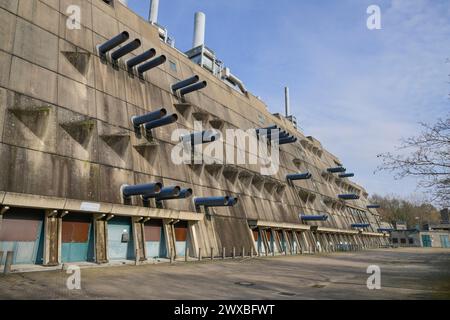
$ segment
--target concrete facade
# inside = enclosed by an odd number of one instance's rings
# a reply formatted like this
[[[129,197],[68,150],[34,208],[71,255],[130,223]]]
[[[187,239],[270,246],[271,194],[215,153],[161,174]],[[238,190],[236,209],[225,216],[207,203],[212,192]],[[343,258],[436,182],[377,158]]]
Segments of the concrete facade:
[[[263,102],[250,94],[244,95],[192,62],[183,54],[160,40],[158,30],[117,1],[112,7],[101,0],[18,0],[0,2],[0,65],[0,203],[2,207],[36,208],[45,211],[45,246],[43,264],[50,265],[61,264],[61,222],[66,214],[82,213],[92,216],[95,233],[96,263],[107,262],[108,220],[118,216],[133,217],[133,230],[139,230],[148,219],[162,219],[167,256],[176,256],[176,228],[179,223],[187,222],[187,248],[191,256],[198,256],[199,249],[207,257],[212,247],[213,255],[221,256],[225,247],[229,255],[233,250],[238,254],[261,251],[253,237],[260,236],[266,251],[298,253],[374,247],[388,243],[386,235],[377,231],[381,226],[380,218],[375,209],[367,209],[369,195],[362,187],[348,180],[326,172],[326,168],[341,165],[339,159],[325,150],[317,140],[296,130],[288,120],[271,114]],[[179,127],[193,131],[193,122],[200,119],[206,129],[251,129],[276,124],[297,138],[299,142],[280,146],[280,171],[272,176],[262,176],[257,165],[173,165],[170,152],[175,144],[171,139],[172,130]],[[215,208],[210,216],[197,211],[192,200],[166,201],[163,208],[144,208],[139,198],[133,198],[131,205],[125,205],[120,192],[121,185],[153,182],[192,188],[195,197],[230,195],[240,198],[238,204],[231,208]],[[140,39],[143,46],[121,60],[116,68],[100,59],[96,46],[123,31],[129,32],[131,39]],[[162,108],[179,115],[177,123],[153,130],[153,141],[137,135],[129,118]],[[154,47],[158,55],[165,54],[168,62],[144,74],[143,80],[127,72],[123,61]],[[207,88],[190,94],[183,100],[171,92],[170,85],[195,74],[208,82]],[[66,27],[68,6],[73,4],[81,6],[81,29],[71,30]],[[143,232],[133,238],[136,261],[147,260]],[[298,213],[329,215],[328,221],[302,224]],[[308,171],[313,179],[288,183],[285,175]],[[339,200],[337,194],[356,193],[361,199],[349,201]],[[369,223],[370,227],[362,232],[350,227],[351,223]],[[267,230],[273,234],[273,239],[267,239]]]

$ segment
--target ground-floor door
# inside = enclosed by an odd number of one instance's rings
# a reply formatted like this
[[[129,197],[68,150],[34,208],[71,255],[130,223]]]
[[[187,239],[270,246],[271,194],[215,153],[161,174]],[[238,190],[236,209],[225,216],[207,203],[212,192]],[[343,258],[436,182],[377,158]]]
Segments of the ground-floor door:
[[[432,245],[431,236],[429,235],[421,235],[422,239],[423,247],[432,247]]]
[[[40,210],[27,209],[11,208],[5,215],[4,213],[0,233],[0,251],[4,251],[3,258],[4,261],[7,251],[13,251],[13,264],[43,264],[44,233],[44,212]]]
[[[188,227],[187,222],[179,222],[174,226],[175,232],[175,244],[176,256],[179,257],[184,257],[185,255],[187,243],[188,229]]]
[[[132,231],[131,222],[131,218],[127,217],[116,217],[108,221],[108,256],[110,260],[130,260],[134,259],[134,247]]]
[[[165,239],[163,228],[163,224],[162,220],[156,219],[152,219],[144,224],[144,228],[146,251],[147,259],[153,259],[157,258],[166,257],[167,255]]]
[[[442,248],[450,248],[450,244],[449,237],[448,235],[440,235],[441,244]]]
[[[73,262],[94,261],[94,241],[92,221],[92,216],[87,214],[70,214],[63,217],[62,222],[62,262]]]

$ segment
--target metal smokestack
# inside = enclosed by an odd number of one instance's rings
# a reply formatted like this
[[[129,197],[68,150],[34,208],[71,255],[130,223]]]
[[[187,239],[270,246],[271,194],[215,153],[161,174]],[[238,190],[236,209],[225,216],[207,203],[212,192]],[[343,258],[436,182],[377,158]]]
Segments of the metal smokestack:
[[[195,14],[194,29],[193,48],[204,45],[205,39],[205,25],[206,17],[204,13],[202,12],[196,12]]]
[[[159,0],[150,0],[149,20],[150,23],[155,24],[157,23],[158,18],[159,4]]]
[[[285,87],[285,116],[288,117],[291,115],[290,106],[290,100],[289,87]]]

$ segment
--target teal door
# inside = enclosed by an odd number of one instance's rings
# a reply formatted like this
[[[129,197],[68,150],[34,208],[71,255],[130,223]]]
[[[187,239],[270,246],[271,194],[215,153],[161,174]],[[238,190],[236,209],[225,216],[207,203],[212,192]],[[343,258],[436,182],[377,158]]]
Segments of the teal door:
[[[89,214],[75,215],[70,214],[63,217],[62,224],[62,262],[73,262],[94,261],[94,241],[92,223],[92,218]]]
[[[151,259],[163,257],[167,256],[164,233],[161,220],[152,220],[144,224],[144,229],[146,248],[147,259]]]
[[[43,231],[44,212],[37,210],[12,208],[3,216],[2,225],[0,232],[0,251],[4,251],[3,260],[3,264],[6,257],[6,251],[13,251],[13,264],[43,264],[43,250],[44,240]]]
[[[450,244],[449,237],[448,235],[440,235],[441,242],[442,248],[450,248]]]
[[[134,251],[133,236],[132,234],[131,219],[128,217],[116,217],[108,221],[108,258],[111,260],[131,260],[135,258]]]
[[[422,239],[423,247],[432,247],[432,245],[431,236],[429,235],[422,235]]]

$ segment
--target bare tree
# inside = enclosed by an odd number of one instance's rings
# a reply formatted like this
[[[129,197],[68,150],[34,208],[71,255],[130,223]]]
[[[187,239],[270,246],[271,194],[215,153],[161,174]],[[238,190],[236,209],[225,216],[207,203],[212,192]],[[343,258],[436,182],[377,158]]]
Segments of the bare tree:
[[[450,115],[445,119],[439,119],[436,124],[432,125],[421,123],[423,131],[417,136],[402,140],[401,144],[397,149],[397,153],[384,153],[377,156],[382,159],[382,165],[379,166],[377,170],[386,170],[395,173],[395,178],[400,179],[409,176],[419,177],[419,186],[424,188],[430,191],[430,201],[445,207],[450,206]]]

